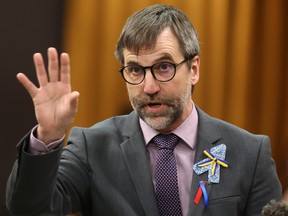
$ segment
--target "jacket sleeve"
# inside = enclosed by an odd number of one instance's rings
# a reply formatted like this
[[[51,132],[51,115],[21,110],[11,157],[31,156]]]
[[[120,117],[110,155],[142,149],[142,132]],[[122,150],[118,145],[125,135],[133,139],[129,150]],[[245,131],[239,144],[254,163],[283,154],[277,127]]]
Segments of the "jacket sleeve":
[[[65,150],[66,154],[62,155],[62,146],[55,150],[46,154],[36,155],[31,155],[26,152],[27,145],[29,141],[29,135],[26,135],[18,145],[18,155],[7,183],[6,192],[6,200],[8,209],[15,215],[27,215],[31,216],[36,215],[64,215],[73,212],[72,206],[78,209],[81,209],[81,195],[84,194],[85,185],[88,185],[89,173],[83,164],[80,158],[70,151]],[[86,179],[86,183],[85,181],[81,179]],[[77,177],[75,178],[77,172]]]
[[[246,213],[247,216],[258,215],[262,210],[263,206],[267,204],[272,199],[278,200],[282,200],[282,191],[280,182],[278,178],[276,170],[275,163],[271,156],[271,146],[269,138],[264,135],[259,149],[257,161],[254,172],[254,177],[253,182],[247,204]]]

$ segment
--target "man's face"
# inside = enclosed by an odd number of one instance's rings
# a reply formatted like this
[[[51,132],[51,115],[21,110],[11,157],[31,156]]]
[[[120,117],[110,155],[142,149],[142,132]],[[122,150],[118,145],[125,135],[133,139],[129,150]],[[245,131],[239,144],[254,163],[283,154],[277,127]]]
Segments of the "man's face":
[[[138,85],[133,85],[127,84],[129,98],[133,108],[144,121],[151,127],[162,132],[169,132],[173,130],[177,127],[188,117],[192,110],[191,87],[198,82],[199,76],[199,70],[200,60],[198,56],[196,56],[189,67],[186,62],[178,66],[176,70],[176,74],[174,78],[167,82],[162,82],[155,80],[151,73],[150,69],[146,69],[146,76],[143,82]],[[181,52],[177,38],[168,27],[158,37],[155,47],[151,49],[140,49],[138,54],[124,48],[124,52],[125,65],[133,64],[137,64],[144,67],[146,66],[150,66],[156,63],[163,62],[179,63],[185,59]]]

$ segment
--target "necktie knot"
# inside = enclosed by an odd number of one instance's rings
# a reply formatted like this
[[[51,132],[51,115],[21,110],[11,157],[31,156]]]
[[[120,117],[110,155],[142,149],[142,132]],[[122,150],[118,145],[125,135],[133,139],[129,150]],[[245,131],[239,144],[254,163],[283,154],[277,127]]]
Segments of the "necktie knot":
[[[169,149],[173,151],[179,139],[180,138],[176,135],[172,133],[168,134],[159,134],[153,138],[153,142],[156,144],[159,149]]]

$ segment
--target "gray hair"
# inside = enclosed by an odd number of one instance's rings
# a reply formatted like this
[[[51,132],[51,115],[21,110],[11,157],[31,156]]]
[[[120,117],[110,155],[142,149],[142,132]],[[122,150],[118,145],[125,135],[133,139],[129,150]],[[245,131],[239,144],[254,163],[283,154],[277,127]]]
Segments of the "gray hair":
[[[283,200],[280,201],[272,200],[270,202],[263,207],[261,214],[263,216],[287,216],[288,214],[288,204]]]
[[[191,57],[200,53],[200,50],[198,38],[196,31],[189,19],[183,12],[176,8],[171,6],[163,5],[153,5],[138,11],[129,17],[120,35],[116,48],[115,54],[117,59],[124,65],[123,49],[127,48],[127,49],[138,53],[140,48],[150,49],[154,47],[157,39],[160,34],[165,28],[169,27],[173,31],[179,42],[180,48],[185,58]]]

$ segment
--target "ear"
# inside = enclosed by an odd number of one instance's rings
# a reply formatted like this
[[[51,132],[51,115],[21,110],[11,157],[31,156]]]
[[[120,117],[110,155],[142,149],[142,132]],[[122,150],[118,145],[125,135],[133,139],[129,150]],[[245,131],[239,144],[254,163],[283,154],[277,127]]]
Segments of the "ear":
[[[200,74],[200,58],[198,55],[194,57],[191,62],[191,70],[192,76],[191,75],[192,82],[193,87],[199,80]]]

